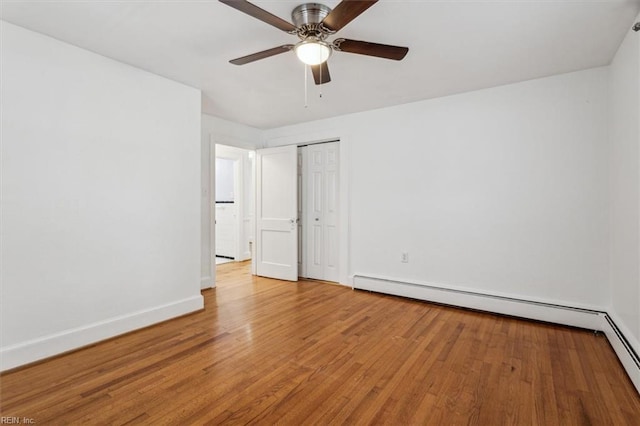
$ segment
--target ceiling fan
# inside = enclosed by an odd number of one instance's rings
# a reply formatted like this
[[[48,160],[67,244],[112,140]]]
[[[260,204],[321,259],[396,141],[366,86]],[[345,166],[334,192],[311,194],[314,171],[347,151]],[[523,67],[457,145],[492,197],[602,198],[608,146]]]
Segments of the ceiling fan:
[[[245,0],[218,0],[223,3],[290,34],[299,36],[300,40],[297,44],[287,44],[231,60],[231,64],[242,65],[293,50],[301,61],[310,66],[316,85],[324,84],[331,81],[327,61],[333,51],[345,52],[396,60],[402,60],[408,52],[409,48],[348,39],[338,38],[330,42],[326,40],[353,20],[379,0],[364,1],[344,0],[333,9],[318,3],[308,3],[302,4],[293,9],[292,16],[293,24],[274,15]]]

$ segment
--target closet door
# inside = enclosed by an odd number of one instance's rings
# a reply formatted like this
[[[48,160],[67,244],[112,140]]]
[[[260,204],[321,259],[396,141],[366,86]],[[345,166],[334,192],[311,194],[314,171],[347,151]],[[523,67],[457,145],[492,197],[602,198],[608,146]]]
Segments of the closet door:
[[[305,196],[306,202],[305,224],[306,232],[306,277],[311,278],[338,282],[338,243],[339,157],[339,142],[333,142],[306,146],[304,169],[306,192]]]

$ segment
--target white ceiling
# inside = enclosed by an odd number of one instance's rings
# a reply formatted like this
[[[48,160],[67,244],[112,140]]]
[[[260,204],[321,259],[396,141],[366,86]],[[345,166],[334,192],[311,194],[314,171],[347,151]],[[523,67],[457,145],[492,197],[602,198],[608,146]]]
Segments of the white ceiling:
[[[77,1],[1,1],[0,17],[4,20],[202,90],[203,113],[264,129],[431,98],[609,64],[640,8],[639,0],[500,0],[435,1],[421,0],[380,1],[339,32],[337,36],[341,37],[410,47],[407,57],[401,62],[337,52],[329,60],[332,82],[322,86],[322,99],[309,73],[309,107],[304,107],[304,68],[291,52],[242,66],[228,64],[231,59],[284,44],[296,43],[296,38],[214,0],[154,1],[89,0]],[[302,1],[255,0],[256,5],[290,22],[290,10]],[[333,8],[339,0],[326,0],[325,4]]]

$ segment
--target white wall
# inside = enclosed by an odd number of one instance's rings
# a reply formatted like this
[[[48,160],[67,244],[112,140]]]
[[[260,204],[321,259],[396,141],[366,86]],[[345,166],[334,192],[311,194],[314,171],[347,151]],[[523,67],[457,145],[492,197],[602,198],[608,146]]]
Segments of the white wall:
[[[202,171],[201,178],[201,288],[209,288],[215,286],[215,266],[212,261],[211,240],[215,241],[210,223],[213,201],[212,197],[215,184],[210,172],[211,161],[215,158],[211,151],[211,144],[222,144],[251,150],[256,149],[260,139],[261,132],[257,129],[208,115],[202,113],[201,120],[201,167]]]
[[[612,227],[611,250],[611,312],[627,337],[634,344],[636,352],[640,350],[640,271],[640,127],[640,35],[630,30],[620,47],[610,67],[610,139],[612,151],[611,158],[611,221]]]
[[[199,91],[1,21],[2,146],[1,325],[1,369],[10,368],[201,308],[199,250],[199,170],[200,95]]]
[[[349,238],[350,274],[363,274],[461,287],[476,291],[588,307],[601,307],[608,296],[608,243],[609,235],[607,166],[607,68],[599,68],[563,75],[272,130],[264,132],[265,145],[273,146],[339,137],[349,157]],[[400,252],[409,252],[409,263],[400,263]]]

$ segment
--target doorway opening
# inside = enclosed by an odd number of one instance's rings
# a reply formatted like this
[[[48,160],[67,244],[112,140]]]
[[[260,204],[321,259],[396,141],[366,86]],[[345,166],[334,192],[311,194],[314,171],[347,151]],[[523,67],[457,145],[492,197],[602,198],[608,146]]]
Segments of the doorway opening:
[[[255,210],[254,167],[255,151],[223,145],[215,143],[215,186],[212,219],[215,239],[212,245],[214,249],[212,259],[216,266],[232,262],[243,262],[252,259],[252,247],[254,239],[255,221]]]

